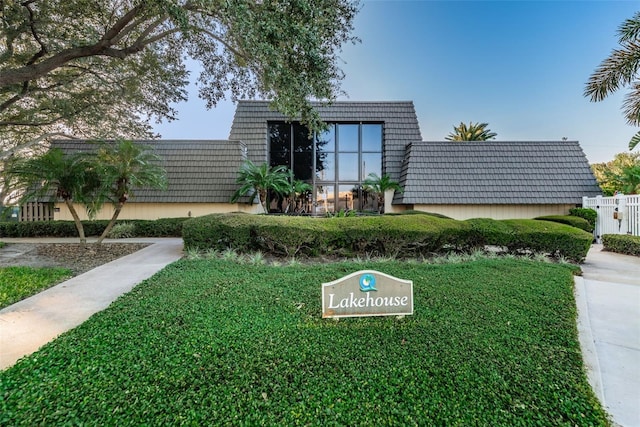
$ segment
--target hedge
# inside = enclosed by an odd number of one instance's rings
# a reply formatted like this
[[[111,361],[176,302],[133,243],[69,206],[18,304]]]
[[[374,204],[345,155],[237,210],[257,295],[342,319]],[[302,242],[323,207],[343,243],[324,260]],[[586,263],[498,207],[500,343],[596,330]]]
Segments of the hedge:
[[[544,216],[535,218],[536,220],[549,221],[556,222],[569,225],[583,230],[589,232],[593,232],[594,228],[588,220],[581,217],[569,215],[552,215],[548,216]]]
[[[78,237],[78,233],[73,221],[36,221],[32,222],[0,222],[0,237]],[[135,224],[134,233],[133,237],[180,237],[182,234],[182,223],[189,218],[164,218],[156,220],[118,220],[116,224],[125,222]],[[108,220],[95,220],[93,221],[82,221],[86,236],[99,236],[107,226]]]
[[[628,255],[640,256],[640,236],[606,234],[602,236],[603,246],[605,250]]]
[[[595,228],[597,217],[597,211],[593,209],[589,208],[573,208],[569,210],[569,215],[579,217],[587,220],[591,226],[593,231]]]
[[[592,241],[591,234],[567,225],[544,221],[528,220],[505,220],[479,219],[460,221],[426,215],[371,216],[338,218],[317,218],[290,216],[258,216],[246,214],[215,214],[187,220],[182,230],[186,249],[205,250],[209,249],[224,250],[229,248],[242,252],[263,251],[274,255],[289,256],[389,256],[400,258],[422,256],[453,251],[469,251],[491,245],[502,247],[513,253],[540,252],[577,261],[584,259]]]

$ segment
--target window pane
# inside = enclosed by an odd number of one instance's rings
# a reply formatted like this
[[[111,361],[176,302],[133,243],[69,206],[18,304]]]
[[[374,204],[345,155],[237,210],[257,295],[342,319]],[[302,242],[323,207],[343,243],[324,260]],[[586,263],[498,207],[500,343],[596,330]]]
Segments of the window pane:
[[[339,175],[338,179],[341,181],[358,181],[358,153],[339,153],[338,159]]]
[[[362,151],[371,151],[382,152],[382,124],[362,124]]]
[[[362,164],[361,163],[362,178],[364,181],[370,173],[374,173],[381,177],[382,163],[381,153],[363,153],[361,158]]]
[[[313,167],[312,160],[312,152],[294,152],[294,175],[295,179],[306,181],[311,180]]]
[[[359,206],[357,205],[358,191],[358,185],[340,185],[339,190],[336,211],[344,210],[348,210],[359,209]]]
[[[294,136],[293,147],[294,152],[313,152],[313,140],[309,138],[309,133],[308,129],[304,126],[299,124],[294,124],[293,127]]]
[[[316,164],[316,176],[318,180],[325,181],[335,181],[335,153],[330,153],[324,152],[322,153],[317,153]]]
[[[335,125],[330,124],[327,130],[321,133],[316,136],[316,146],[318,151],[335,151]]]
[[[316,214],[324,214],[328,212],[335,212],[334,189],[334,185],[318,185],[316,188]]]
[[[269,152],[270,164],[271,166],[284,165],[290,168],[291,132],[291,125],[284,123],[269,123]]]
[[[339,151],[346,152],[344,151],[354,152],[358,152],[358,133],[359,125],[355,124],[339,124],[338,127],[338,145]]]

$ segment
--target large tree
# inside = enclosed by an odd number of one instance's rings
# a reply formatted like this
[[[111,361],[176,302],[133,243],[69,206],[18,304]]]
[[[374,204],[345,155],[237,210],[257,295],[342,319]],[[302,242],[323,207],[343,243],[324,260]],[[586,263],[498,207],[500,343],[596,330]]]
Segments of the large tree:
[[[211,108],[227,95],[235,99],[260,95],[273,100],[274,107],[289,116],[300,116],[307,122],[318,124],[318,117],[310,106],[308,99],[332,100],[340,93],[339,82],[343,76],[338,66],[338,54],[344,43],[357,40],[351,34],[358,0],[83,0],[2,0],[0,4],[0,134],[1,160],[19,152],[39,147],[47,137],[66,135],[85,138],[139,138],[153,136],[149,120],[173,119],[175,113],[170,104],[185,99],[188,74],[185,64],[188,59],[199,61],[203,69],[198,78],[199,94]]]
[[[591,168],[605,196],[612,196],[616,191],[625,194],[637,194],[640,190],[640,153],[619,153],[615,155],[613,160],[605,163],[600,163],[592,164]]]
[[[445,140],[462,142],[463,141],[485,141],[496,138],[497,134],[487,129],[488,123],[474,123],[470,122],[469,125],[462,122],[458,126],[454,126],[454,130],[449,135],[445,137]]]
[[[629,86],[630,90],[623,102],[623,111],[628,123],[633,126],[640,126],[640,82],[638,78],[638,71],[640,67],[640,12],[637,12],[633,17],[624,21],[618,29],[618,33],[620,48],[613,51],[596,69],[587,82],[584,94],[595,102],[600,101],[620,88]],[[632,138],[629,143],[629,150],[634,149],[640,141],[640,130]]]

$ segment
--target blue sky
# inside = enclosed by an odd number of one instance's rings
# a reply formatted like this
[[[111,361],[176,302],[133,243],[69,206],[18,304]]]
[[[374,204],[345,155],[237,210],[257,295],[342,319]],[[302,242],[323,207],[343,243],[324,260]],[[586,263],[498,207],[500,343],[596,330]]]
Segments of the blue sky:
[[[598,103],[593,103],[583,96],[585,84],[593,70],[618,46],[616,32],[620,24],[640,9],[638,1],[419,1],[365,0],[355,22],[355,33],[363,43],[345,46],[340,56],[341,67],[347,75],[341,86],[348,95],[339,99],[359,101],[410,100],[414,102],[424,140],[443,140],[459,122],[486,122],[499,140],[579,140],[590,163],[612,160],[615,154],[627,150],[628,142],[638,129],[627,125],[621,111],[624,89]],[[228,139],[235,106],[231,101],[222,102],[214,109],[208,111],[197,97],[195,88],[191,88],[189,101],[177,105],[179,120],[155,126],[155,130],[167,139]]]

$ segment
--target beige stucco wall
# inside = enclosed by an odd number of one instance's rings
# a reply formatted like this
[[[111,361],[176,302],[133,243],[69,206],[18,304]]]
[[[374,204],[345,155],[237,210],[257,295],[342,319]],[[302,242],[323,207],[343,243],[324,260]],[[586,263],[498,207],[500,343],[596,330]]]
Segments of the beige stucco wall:
[[[200,203],[138,203],[130,202],[125,205],[118,218],[122,220],[131,219],[138,219],[153,220],[161,218],[190,217],[195,217],[215,213],[241,212],[252,213],[257,213],[259,205],[255,204],[251,205],[244,203],[229,204],[215,203],[208,204]],[[54,220],[73,220],[67,206],[62,203],[57,203],[54,215]],[[103,209],[99,212],[95,219],[110,219],[113,213],[113,207],[110,205],[105,205]],[[79,205],[74,205],[81,219],[86,220],[88,217],[83,206]]]
[[[474,218],[513,219],[528,219],[540,216],[553,215],[567,215],[575,205],[415,205],[413,209],[426,212],[438,213],[454,219],[461,220]]]

